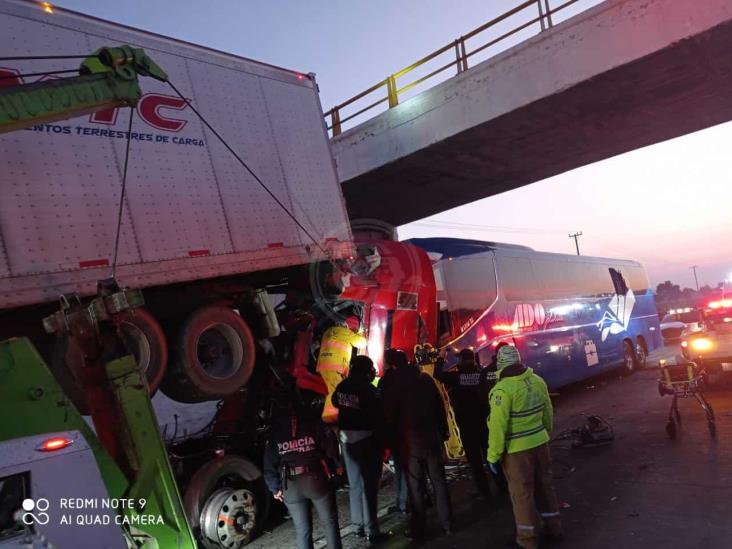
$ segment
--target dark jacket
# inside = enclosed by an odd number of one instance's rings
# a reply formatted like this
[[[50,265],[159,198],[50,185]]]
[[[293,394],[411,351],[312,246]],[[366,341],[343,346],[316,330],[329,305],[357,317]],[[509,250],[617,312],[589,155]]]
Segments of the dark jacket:
[[[382,402],[375,387],[367,379],[351,375],[339,384],[333,394],[332,399],[333,404],[338,410],[338,427],[343,430],[363,430],[376,431],[380,428],[382,421]]]
[[[377,384],[377,388],[382,398],[391,385],[394,383],[397,369],[392,367],[387,369]]]
[[[386,395],[392,388],[396,379],[396,368],[388,368],[379,381],[377,387],[381,399],[385,406],[386,399]],[[396,426],[390,422],[388,418],[384,417],[382,429],[385,447],[394,451],[396,446],[397,437]]]
[[[447,419],[442,399],[433,379],[419,370],[415,365],[410,365],[397,369],[393,383],[385,394],[385,414],[387,422],[395,426],[397,439],[400,446],[399,450],[407,455],[424,455],[435,452],[442,452],[442,442],[447,439],[449,434]]]
[[[282,411],[272,427],[266,442],[264,457],[264,477],[270,491],[274,493],[282,489],[281,474],[283,467],[309,466],[320,466],[325,461],[332,472],[334,470],[332,464],[338,461],[338,442],[333,432],[321,421],[320,417],[306,411],[291,409]]]
[[[461,363],[447,371],[438,373],[437,377],[445,386],[449,394],[453,409],[461,432],[474,427],[480,429],[484,428],[488,414],[487,402],[489,389],[486,377],[486,371],[473,363],[467,364]]]

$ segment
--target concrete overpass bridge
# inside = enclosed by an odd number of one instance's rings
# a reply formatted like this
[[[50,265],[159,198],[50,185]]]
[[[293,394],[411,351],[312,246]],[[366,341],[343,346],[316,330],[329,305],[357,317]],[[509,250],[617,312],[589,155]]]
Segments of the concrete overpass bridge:
[[[351,218],[374,217],[399,225],[619,154],[732,120],[732,0],[608,0],[555,26],[550,19],[561,8],[552,8],[547,0],[524,1],[511,15],[525,9],[537,10],[533,24],[540,23],[543,32],[487,60],[468,68],[472,53],[465,48],[466,40],[479,33],[472,33],[437,51],[456,53],[447,67],[457,68],[457,75],[400,103],[400,95],[413,86],[402,82],[420,62],[382,81],[356,99],[388,102],[389,109],[343,132],[344,112],[356,102],[347,101],[326,114],[334,134],[332,145]],[[482,33],[504,20],[505,16],[478,29]]]

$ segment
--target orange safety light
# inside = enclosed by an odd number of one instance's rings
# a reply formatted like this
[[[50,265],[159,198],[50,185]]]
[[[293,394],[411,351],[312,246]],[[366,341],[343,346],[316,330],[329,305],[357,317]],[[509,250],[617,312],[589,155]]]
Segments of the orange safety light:
[[[43,452],[51,452],[60,450],[69,446],[73,443],[73,440],[67,437],[54,437],[47,439],[40,445],[35,449]]]

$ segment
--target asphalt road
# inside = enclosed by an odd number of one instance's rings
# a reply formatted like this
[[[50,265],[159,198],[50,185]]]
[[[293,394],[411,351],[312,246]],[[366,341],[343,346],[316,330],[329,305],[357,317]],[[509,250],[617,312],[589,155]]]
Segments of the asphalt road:
[[[556,416],[556,433],[582,425],[587,414],[600,415],[613,425],[616,440],[610,445],[588,448],[572,448],[569,440],[553,442],[554,471],[566,536],[561,548],[624,549],[661,547],[671,549],[732,547],[732,522],[730,518],[732,495],[732,383],[724,378],[706,394],[716,413],[717,437],[712,439],[702,410],[693,399],[679,401],[683,424],[675,440],[670,440],[664,429],[672,397],[660,397],[657,390],[658,369],[650,368],[628,376],[614,373],[566,388],[554,400]],[[452,472],[451,491],[456,523],[456,534],[443,537],[432,514],[428,520],[428,542],[424,547],[431,549],[461,547],[504,548],[513,535],[512,514],[507,500],[489,503],[478,497],[468,473],[458,468]],[[270,549],[293,547],[292,521],[285,521],[254,542],[252,546]],[[392,549],[411,546],[401,534],[406,526],[405,518],[387,514],[382,520],[382,528],[393,534],[381,547]],[[344,547],[353,548],[366,546],[345,527],[343,533]],[[347,494],[341,491],[339,498],[341,524],[347,527]],[[385,487],[381,496],[382,507],[390,503],[391,487]]]

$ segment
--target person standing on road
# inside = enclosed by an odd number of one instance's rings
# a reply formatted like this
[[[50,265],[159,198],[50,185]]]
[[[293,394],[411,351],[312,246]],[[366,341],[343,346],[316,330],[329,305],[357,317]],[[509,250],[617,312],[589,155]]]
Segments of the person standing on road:
[[[284,502],[295,524],[297,549],[313,549],[313,533],[311,507],[315,508],[324,530],[329,548],[338,549],[342,547],[334,492],[331,481],[331,472],[338,458],[338,444],[335,435],[321,420],[318,413],[301,405],[295,396],[285,400],[284,406],[280,408],[273,419],[273,425],[266,443],[264,457],[264,478],[275,499]]]
[[[501,348],[497,354],[498,382],[490,393],[490,408],[488,462],[492,472],[498,476],[500,464],[507,479],[517,531],[514,547],[529,549],[538,549],[541,536],[547,541],[561,540],[562,532],[558,504],[552,478],[550,454],[548,444],[553,424],[553,410],[546,383],[530,369],[523,365],[518,351],[515,347],[508,345]]]
[[[387,421],[396,426],[398,445],[398,452],[404,461],[407,473],[407,482],[411,512],[411,537],[417,542],[424,541],[426,516],[425,495],[425,474],[429,476],[433,486],[439,520],[445,534],[451,534],[453,530],[451,505],[445,475],[442,453],[443,442],[449,437],[447,418],[441,396],[431,377],[421,372],[416,365],[410,363],[397,369],[394,383],[385,394],[385,412]]]
[[[367,341],[365,337],[359,333],[359,319],[352,315],[339,325],[332,326],[325,331],[322,337],[317,363],[316,370],[322,377],[326,385],[328,392],[321,418],[327,423],[335,423],[339,412],[332,404],[332,394],[336,387],[346,376],[353,353],[353,348],[362,349],[366,347]]]
[[[448,391],[460,433],[461,439],[467,460],[471,468],[476,485],[481,495],[486,499],[490,499],[498,493],[496,488],[486,474],[485,468],[488,440],[487,419],[488,415],[486,406],[488,393],[485,375],[476,362],[475,355],[471,349],[464,349],[460,352],[458,365],[450,370],[437,372],[437,379],[444,383]]]
[[[376,542],[380,537],[377,516],[377,497],[379,476],[382,460],[382,443],[378,431],[383,423],[382,401],[378,398],[377,390],[372,383],[376,374],[372,360],[366,356],[357,356],[352,359],[348,377],[338,385],[333,395],[333,403],[338,411],[338,422],[342,452],[344,457],[349,484],[351,519],[356,535],[366,538],[370,542]]]
[[[403,461],[399,455],[396,432],[396,425],[384,423],[386,449],[390,450],[394,468],[395,496],[395,503],[389,510],[393,512],[406,513],[408,492],[407,481]],[[385,371],[378,384],[378,389],[383,399],[385,394],[390,390],[394,383],[398,370],[408,365],[407,357],[403,351],[396,349],[388,349],[384,354],[384,363]]]

